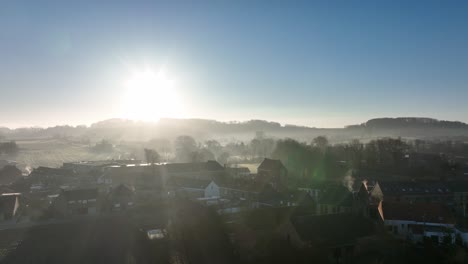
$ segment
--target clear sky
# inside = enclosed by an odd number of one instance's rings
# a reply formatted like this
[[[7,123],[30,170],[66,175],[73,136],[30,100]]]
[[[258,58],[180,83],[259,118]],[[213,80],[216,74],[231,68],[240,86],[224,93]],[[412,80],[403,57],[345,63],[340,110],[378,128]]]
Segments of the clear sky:
[[[420,116],[468,122],[468,2],[464,1],[255,1],[145,1],[14,1],[0,1],[0,126],[46,126],[60,124],[86,124],[113,117],[140,117],[126,113],[136,108],[153,116],[193,117],[223,120],[264,119],[286,123],[323,127],[339,127],[362,122],[375,117]],[[176,100],[151,99],[159,94],[138,91],[128,98],[128,83],[134,75],[148,70],[157,75],[162,68],[175,84],[172,88],[177,93]]]

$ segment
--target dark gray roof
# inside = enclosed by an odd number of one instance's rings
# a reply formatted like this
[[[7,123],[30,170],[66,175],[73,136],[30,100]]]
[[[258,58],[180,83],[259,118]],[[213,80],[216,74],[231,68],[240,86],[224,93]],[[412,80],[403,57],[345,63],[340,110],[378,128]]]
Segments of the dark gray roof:
[[[268,171],[275,171],[283,169],[286,169],[280,160],[277,160],[265,158],[261,164],[259,165],[258,170],[259,171],[263,170]]]
[[[69,169],[59,168],[44,167],[40,166],[40,167],[33,169],[33,170],[30,175],[30,176],[34,177],[35,176],[71,176],[75,175],[75,172]]]
[[[418,203],[396,202],[389,202],[383,201],[382,206],[383,216],[385,220],[402,220],[423,222],[438,223],[447,223],[451,224],[455,223],[455,219],[449,208],[443,204],[439,203]]]
[[[414,181],[403,181],[393,182],[389,181],[387,182],[379,182],[380,187],[384,195],[425,195],[423,194],[432,195],[436,194],[440,195],[449,194],[451,193],[451,188],[447,183],[438,181],[422,181],[418,182]]]
[[[168,180],[167,184],[170,186],[180,188],[189,188],[204,189],[210,184],[211,180],[196,179],[180,177],[172,177]]]
[[[79,200],[83,200],[96,199],[98,195],[98,190],[95,188],[92,188],[88,189],[78,189],[62,190],[62,194],[64,198],[68,201]]]
[[[217,161],[206,161],[208,162],[186,163],[169,163],[164,165],[170,173],[180,173],[190,172],[211,171],[223,171],[224,167],[220,165]]]

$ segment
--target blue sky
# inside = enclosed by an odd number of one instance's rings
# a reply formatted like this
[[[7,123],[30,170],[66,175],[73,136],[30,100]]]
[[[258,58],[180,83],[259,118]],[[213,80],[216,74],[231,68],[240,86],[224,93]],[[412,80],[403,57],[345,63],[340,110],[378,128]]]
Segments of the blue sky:
[[[228,120],[266,119],[279,122],[322,127],[338,127],[363,122],[373,117],[420,116],[468,122],[468,3],[461,1],[422,1],[166,1],[68,1],[1,1],[0,6],[0,125],[15,126],[70,124],[87,124],[104,119],[122,116],[121,103],[125,88],[123,84],[134,69],[165,69],[177,82],[176,88],[184,107],[180,117],[191,117]]]

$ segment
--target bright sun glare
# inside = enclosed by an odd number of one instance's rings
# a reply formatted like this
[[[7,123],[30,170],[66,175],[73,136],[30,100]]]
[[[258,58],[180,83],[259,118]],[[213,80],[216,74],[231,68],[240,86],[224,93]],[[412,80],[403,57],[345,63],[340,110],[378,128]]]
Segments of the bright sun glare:
[[[155,121],[165,117],[181,117],[182,111],[182,106],[181,101],[176,91],[175,80],[171,79],[163,69],[155,72],[150,69],[146,69],[142,71],[135,71],[125,83],[125,88],[126,90],[123,97],[122,109],[124,118],[147,121]]]

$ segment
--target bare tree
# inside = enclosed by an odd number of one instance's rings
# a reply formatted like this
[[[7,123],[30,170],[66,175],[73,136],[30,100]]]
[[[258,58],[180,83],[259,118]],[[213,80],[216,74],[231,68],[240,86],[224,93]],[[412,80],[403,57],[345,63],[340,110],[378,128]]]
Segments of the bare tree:
[[[160,161],[160,157],[159,153],[155,150],[151,149],[146,149],[146,148],[144,149],[146,161],[151,164],[152,164],[156,163]]]
[[[175,143],[174,141],[176,156],[177,160],[181,162],[189,162],[193,160],[192,154],[198,150],[197,144],[194,138],[190,137],[192,136],[183,135],[176,138]]]
[[[323,151],[327,148],[329,143],[327,137],[323,136],[319,136],[313,139],[313,145],[318,148],[322,151]]]

